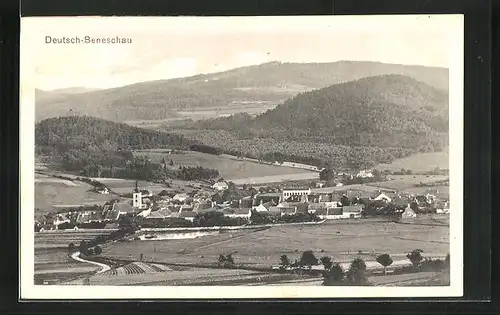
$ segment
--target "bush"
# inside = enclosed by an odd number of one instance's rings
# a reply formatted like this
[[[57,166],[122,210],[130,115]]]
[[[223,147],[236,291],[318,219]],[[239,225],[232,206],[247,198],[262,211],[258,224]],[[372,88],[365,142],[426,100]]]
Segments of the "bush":
[[[318,265],[318,260],[315,256],[313,252],[314,251],[309,250],[303,252],[301,257],[299,261],[299,265],[302,266],[308,266],[309,268],[314,265]]]
[[[102,247],[98,245],[96,247],[95,245],[94,252],[96,255],[100,255],[102,252]]]
[[[366,275],[366,265],[363,259],[359,258],[355,258],[351,263],[348,271],[346,274],[346,284],[351,285],[367,285],[368,283]]]
[[[68,248],[69,251],[72,252],[75,250],[75,244],[73,243],[69,243]]]
[[[423,250],[419,249],[414,249],[410,254],[409,252],[406,256],[411,262],[414,266],[419,266],[419,265],[423,259],[422,252],[423,254]]]
[[[339,263],[336,263],[332,265],[332,267],[326,272],[325,272],[323,285],[325,286],[329,286],[342,285],[344,280],[345,275],[344,271]]]
[[[320,258],[320,261],[324,267],[325,272],[329,271],[332,268],[333,264],[333,263],[330,257],[324,256]]]
[[[290,266],[290,264],[291,264],[289,259],[287,255],[281,255],[280,260],[280,266],[283,270],[284,269]]]

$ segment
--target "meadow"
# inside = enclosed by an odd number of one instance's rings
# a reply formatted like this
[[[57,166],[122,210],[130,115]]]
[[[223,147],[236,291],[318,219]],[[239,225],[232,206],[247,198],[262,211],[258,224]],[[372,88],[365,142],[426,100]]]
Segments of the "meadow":
[[[301,169],[290,167],[271,165],[245,160],[239,160],[223,155],[214,155],[205,153],[189,151],[178,153],[167,154],[159,150],[145,150],[134,153],[138,155],[145,155],[149,157],[155,162],[160,162],[164,157],[168,162],[172,161],[175,166],[199,166],[218,170],[221,177],[227,180],[250,178],[257,178],[271,176],[280,176],[284,175],[293,176],[293,174],[310,174],[317,177],[317,173],[313,172],[309,172]]]
[[[409,169],[413,171],[413,173],[431,171],[438,167],[438,168],[443,169],[449,169],[449,154],[448,150],[444,150],[439,152],[419,153],[411,156],[395,160],[388,164],[379,164],[376,168],[380,170],[400,171],[402,169]]]
[[[387,181],[370,183],[366,184],[366,185],[396,190],[399,191],[411,188],[416,187],[421,184],[432,186],[437,183],[444,182],[450,179],[448,175],[387,175]],[[427,189],[430,187],[423,187]]]
[[[92,191],[92,186],[83,182],[75,180],[70,181],[70,180],[61,179],[41,174],[35,174],[35,217],[38,218],[51,211],[56,211],[65,206],[74,206],[100,204],[104,203],[117,197],[116,196],[110,195],[102,195]]]
[[[173,263],[216,263],[219,254],[232,254],[236,263],[268,267],[279,263],[280,256],[285,254],[292,260],[299,259],[302,252],[306,250],[312,250],[318,258],[322,256],[330,256],[335,261],[349,261],[359,256],[366,260],[374,260],[377,255],[383,253],[390,253],[394,260],[403,259],[408,252],[417,248],[424,250],[424,254],[433,257],[444,257],[449,251],[449,243],[448,226],[435,222],[424,221],[420,224],[403,224],[391,222],[368,222],[347,220],[342,222],[331,222],[316,226],[285,226],[275,227],[262,231],[242,231],[202,237],[193,239],[154,241],[135,241],[115,243],[105,246],[103,252],[104,256],[129,259],[138,258],[142,253],[145,259],[153,261]]]

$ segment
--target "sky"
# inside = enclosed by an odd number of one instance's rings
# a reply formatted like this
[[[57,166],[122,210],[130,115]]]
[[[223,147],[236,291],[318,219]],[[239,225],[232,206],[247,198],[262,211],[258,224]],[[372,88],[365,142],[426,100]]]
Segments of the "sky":
[[[273,61],[290,62],[333,62],[341,60],[354,60],[429,66],[450,67],[457,37],[463,36],[461,15],[407,16],[362,16],[268,17],[222,17],[218,18],[200,17],[47,17],[23,18],[21,24],[21,54],[31,69],[33,84],[37,89],[48,90],[72,87],[111,88],[146,81],[167,79],[228,70],[234,68]],[[64,44],[46,43],[47,37],[56,38],[82,38],[88,36],[94,38],[130,38],[132,42],[123,44]]]

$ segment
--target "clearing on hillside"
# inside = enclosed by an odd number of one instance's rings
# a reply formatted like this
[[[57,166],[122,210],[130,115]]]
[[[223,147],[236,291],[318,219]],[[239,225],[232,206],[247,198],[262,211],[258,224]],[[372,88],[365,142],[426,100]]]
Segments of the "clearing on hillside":
[[[263,164],[246,160],[240,160],[234,159],[224,156],[214,155],[205,153],[189,151],[178,153],[177,152],[170,154],[164,152],[165,150],[145,150],[136,152],[137,155],[144,155],[149,156],[153,161],[160,162],[164,157],[167,162],[173,161],[174,166],[199,166],[218,170],[221,177],[228,180],[252,177],[258,177],[291,174],[308,173],[303,169]],[[318,174],[312,171],[311,174]]]
[[[408,169],[415,173],[420,172],[431,171],[438,167],[441,169],[449,169],[449,154],[448,150],[444,150],[446,151],[437,152],[421,153],[413,155],[400,159],[395,159],[392,163],[388,164],[380,164],[375,168],[381,170],[399,171],[402,169]]]

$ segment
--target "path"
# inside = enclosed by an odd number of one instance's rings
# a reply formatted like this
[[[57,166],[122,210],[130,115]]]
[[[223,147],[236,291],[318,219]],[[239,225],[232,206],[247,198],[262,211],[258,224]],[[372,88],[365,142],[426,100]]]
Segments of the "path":
[[[101,269],[98,271],[97,270],[97,274],[102,273],[111,269],[111,267],[107,265],[100,263],[88,260],[82,259],[80,256],[79,258],[80,252],[76,252],[71,255],[71,258],[75,260],[80,262],[92,264],[97,266]]]

